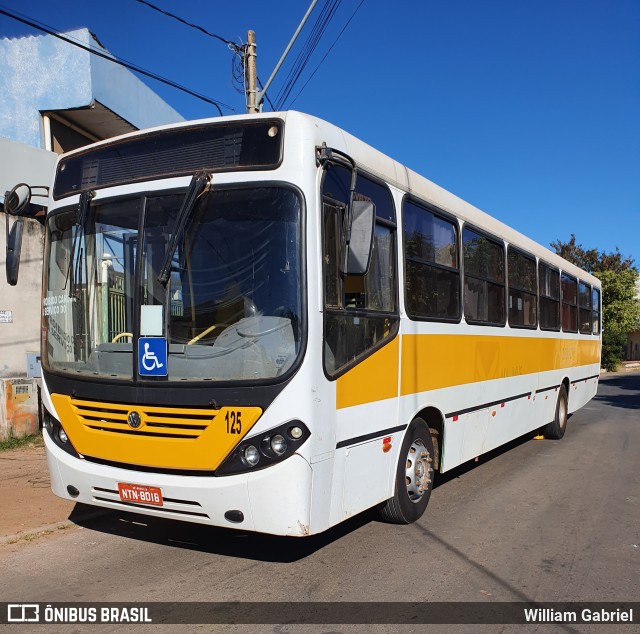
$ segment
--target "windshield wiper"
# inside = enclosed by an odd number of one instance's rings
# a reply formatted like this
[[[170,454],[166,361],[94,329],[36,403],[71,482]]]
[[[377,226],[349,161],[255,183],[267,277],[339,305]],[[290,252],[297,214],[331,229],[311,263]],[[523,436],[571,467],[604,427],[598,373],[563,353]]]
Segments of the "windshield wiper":
[[[69,281],[69,297],[75,290],[76,279],[70,279],[70,275],[72,271],[76,274],[74,265],[74,261],[79,233],[85,230],[85,223],[87,219],[91,200],[95,197],[96,193],[94,190],[81,192],[79,199],[79,206],[76,215],[76,220],[74,224],[78,227],[74,232],[70,256],[69,264],[65,278],[65,282],[64,289]],[[80,261],[81,257],[78,257],[78,262]]]
[[[210,183],[211,175],[205,172],[198,172],[193,176],[180,209],[177,215],[172,232],[172,236],[166,251],[163,263],[157,278],[162,285],[166,285],[170,276],[172,260],[185,227],[188,219],[192,212],[198,199],[203,192],[206,191]]]

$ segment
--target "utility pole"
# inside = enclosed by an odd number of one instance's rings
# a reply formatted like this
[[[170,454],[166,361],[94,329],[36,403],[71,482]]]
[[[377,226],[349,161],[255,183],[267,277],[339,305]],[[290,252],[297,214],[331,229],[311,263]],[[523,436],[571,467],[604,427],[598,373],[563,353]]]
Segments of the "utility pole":
[[[259,113],[259,108],[257,101],[257,72],[255,31],[249,30],[247,34],[246,62],[247,84],[247,112],[250,114]]]

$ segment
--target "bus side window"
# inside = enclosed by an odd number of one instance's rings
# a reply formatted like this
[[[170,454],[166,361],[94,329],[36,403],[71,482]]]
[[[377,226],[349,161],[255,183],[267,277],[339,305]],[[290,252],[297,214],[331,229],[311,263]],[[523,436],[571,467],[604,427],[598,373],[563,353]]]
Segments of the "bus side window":
[[[404,254],[406,275],[405,286],[405,298],[408,314],[414,319],[431,319],[441,321],[459,321],[461,316],[459,255],[458,250],[458,228],[456,223],[410,201],[405,201],[403,208]]]
[[[592,334],[592,297],[591,286],[579,280],[579,292],[578,296],[579,304],[579,330],[581,334]]]
[[[563,272],[561,276],[562,302],[562,329],[566,332],[578,332],[577,285],[577,279]]]
[[[551,268],[543,262],[539,262],[538,270],[539,274],[540,320],[540,328],[545,330],[560,331],[560,274],[558,270]]]
[[[510,327],[533,328],[537,327],[537,282],[535,258],[516,250],[509,246],[508,251],[508,295],[509,323]]]
[[[600,335],[600,292],[597,288],[593,288],[592,293],[592,334],[596,335]]]
[[[465,316],[468,323],[475,323],[481,325],[503,326],[506,320],[505,299],[505,277],[504,272],[505,264],[504,257],[505,253],[504,244],[496,239],[487,236],[465,226],[462,233],[464,260],[464,300]]]

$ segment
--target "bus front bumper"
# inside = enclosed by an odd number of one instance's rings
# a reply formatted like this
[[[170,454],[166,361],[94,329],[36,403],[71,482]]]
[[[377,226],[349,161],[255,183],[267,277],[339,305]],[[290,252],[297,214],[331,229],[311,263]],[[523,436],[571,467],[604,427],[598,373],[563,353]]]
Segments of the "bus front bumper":
[[[221,527],[291,536],[305,536],[310,534],[310,522],[312,470],[308,462],[297,453],[280,463],[261,470],[238,475],[219,477],[202,477],[143,472],[98,464],[71,456],[56,446],[44,430],[44,437],[53,493],[62,498],[85,504],[116,510]],[[135,485],[160,489],[162,497],[162,506],[121,501],[118,484]]]

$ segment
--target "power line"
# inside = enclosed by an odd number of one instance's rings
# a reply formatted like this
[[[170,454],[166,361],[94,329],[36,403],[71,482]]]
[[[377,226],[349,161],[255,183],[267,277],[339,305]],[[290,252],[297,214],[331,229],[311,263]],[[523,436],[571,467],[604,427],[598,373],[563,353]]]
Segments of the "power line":
[[[275,112],[275,110],[274,106],[269,97],[266,92],[265,94],[264,92],[264,98],[266,98],[266,99],[274,112]],[[261,83],[259,76],[257,79],[258,84],[260,89],[263,90],[263,88],[262,81]]]
[[[364,0],[361,0],[347,22],[334,41],[331,46],[325,54],[322,59],[318,65],[297,94],[295,98],[290,102],[290,108],[294,104],[303,91],[314,76],[333,48],[349,25],[364,2]]]
[[[223,102],[208,97],[150,71],[145,70],[138,66],[125,60],[116,57],[111,54],[104,53],[74,40],[58,32],[53,28],[26,17],[21,17],[22,14],[15,14],[0,8],[0,14],[4,15],[31,27],[49,34],[59,39],[84,50],[92,54],[122,66],[128,69],[177,89],[210,104],[215,106],[218,110],[221,116],[223,115],[220,105],[231,111],[236,112],[234,108]]]
[[[197,30],[210,37],[218,40],[226,44],[231,51],[235,54],[232,63],[232,86],[234,81],[239,84],[244,84],[244,59],[245,45],[241,44],[239,45],[218,35],[212,33],[200,26],[190,22],[177,15],[162,9],[145,0],[134,0],[148,7],[189,27]],[[271,101],[265,93],[265,97],[273,109]],[[243,85],[242,89],[237,89],[244,94],[245,90]],[[258,77],[258,83],[262,89],[262,85]]]
[[[190,22],[174,14],[164,10],[145,0],[135,0],[138,2],[154,10],[180,22],[185,25],[200,31],[204,34],[220,41],[226,44],[235,52],[236,52],[237,45],[231,41],[210,32],[200,26]]]
[[[293,88],[298,81],[308,62],[317,47],[331,20],[334,16],[340,4],[341,0],[325,0],[324,5],[313,26],[311,32],[307,38],[306,42],[298,55],[281,88],[277,96],[276,103],[277,108],[281,109],[288,98]]]

